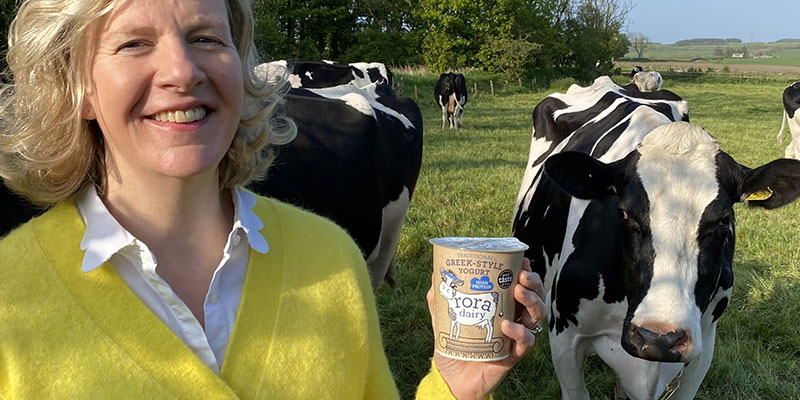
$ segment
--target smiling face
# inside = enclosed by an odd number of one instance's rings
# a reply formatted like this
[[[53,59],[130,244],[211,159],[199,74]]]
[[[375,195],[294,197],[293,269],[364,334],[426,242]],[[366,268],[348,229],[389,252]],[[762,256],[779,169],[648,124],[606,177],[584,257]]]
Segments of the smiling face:
[[[94,54],[89,65],[89,80],[83,118],[97,121],[105,139],[106,165],[110,185],[125,178],[144,179],[163,177],[186,179],[201,175],[216,177],[218,164],[227,151],[240,121],[244,94],[241,62],[232,39],[225,0],[123,0],[107,15],[100,20],[94,34]]]

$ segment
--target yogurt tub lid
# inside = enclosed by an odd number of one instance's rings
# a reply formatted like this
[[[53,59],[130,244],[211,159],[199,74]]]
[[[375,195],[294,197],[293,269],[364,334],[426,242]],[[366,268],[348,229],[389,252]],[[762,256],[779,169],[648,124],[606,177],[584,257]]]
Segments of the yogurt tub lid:
[[[442,238],[434,238],[429,240],[430,243],[443,247],[456,249],[503,253],[522,251],[526,250],[530,247],[514,237],[444,237]]]

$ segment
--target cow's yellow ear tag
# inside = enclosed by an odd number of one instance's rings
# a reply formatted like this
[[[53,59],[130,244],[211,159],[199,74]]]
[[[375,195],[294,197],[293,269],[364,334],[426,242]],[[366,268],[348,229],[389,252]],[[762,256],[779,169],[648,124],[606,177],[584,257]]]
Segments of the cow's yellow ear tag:
[[[769,199],[772,195],[773,194],[773,190],[771,188],[767,187],[767,189],[754,192],[748,195],[745,199],[747,201],[761,201]]]

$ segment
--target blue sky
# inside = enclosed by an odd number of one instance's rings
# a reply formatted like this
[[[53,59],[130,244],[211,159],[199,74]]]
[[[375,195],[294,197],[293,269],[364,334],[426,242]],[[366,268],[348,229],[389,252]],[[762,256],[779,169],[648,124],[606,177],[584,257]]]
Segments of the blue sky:
[[[745,42],[768,42],[786,38],[800,38],[800,0],[669,0],[665,1],[653,0],[631,0],[632,9],[627,17],[628,26],[626,32],[644,34],[653,42],[669,44],[679,40],[695,38],[738,38]]]

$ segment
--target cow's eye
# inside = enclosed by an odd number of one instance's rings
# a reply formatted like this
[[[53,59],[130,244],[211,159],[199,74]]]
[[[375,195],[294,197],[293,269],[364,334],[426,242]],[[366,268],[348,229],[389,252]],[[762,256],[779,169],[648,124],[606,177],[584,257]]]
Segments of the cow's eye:
[[[631,216],[625,209],[619,208],[618,211],[618,215],[622,225],[626,229],[632,232],[640,232],[640,228],[639,224],[636,219]]]
[[[721,218],[718,222],[719,226],[723,227],[727,227],[730,225],[731,221],[731,215],[729,214],[727,214]]]

